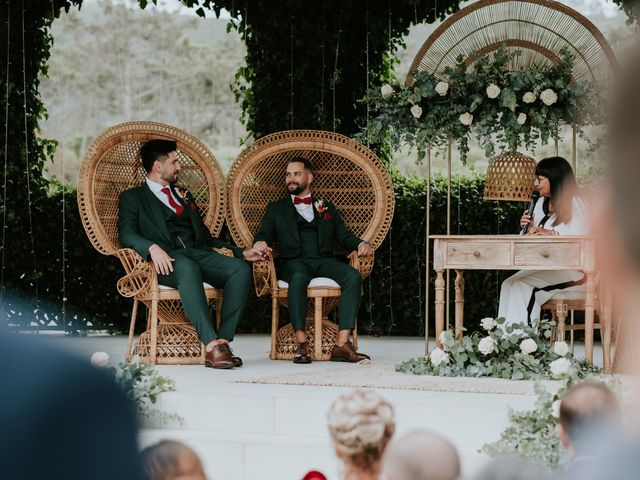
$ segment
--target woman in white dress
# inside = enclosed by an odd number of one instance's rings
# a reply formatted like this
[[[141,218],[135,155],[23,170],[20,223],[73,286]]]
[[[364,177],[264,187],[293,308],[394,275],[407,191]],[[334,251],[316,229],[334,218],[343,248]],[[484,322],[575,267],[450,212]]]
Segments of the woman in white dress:
[[[576,180],[570,164],[563,157],[550,157],[541,160],[536,167],[536,176],[534,186],[540,196],[530,217],[525,210],[520,222],[521,227],[529,226],[526,235],[587,235],[589,230],[589,218],[586,202],[579,196]],[[505,324],[521,323],[526,324],[540,318],[540,306],[560,291],[584,292],[586,278],[581,271],[562,271],[524,270],[518,272],[503,282],[501,288],[498,316],[506,319]]]

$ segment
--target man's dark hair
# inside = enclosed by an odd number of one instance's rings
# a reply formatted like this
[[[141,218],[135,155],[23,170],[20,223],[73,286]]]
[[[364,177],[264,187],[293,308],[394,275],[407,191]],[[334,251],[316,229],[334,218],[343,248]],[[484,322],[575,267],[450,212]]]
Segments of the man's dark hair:
[[[294,157],[287,162],[288,164],[293,163],[302,163],[304,166],[304,168],[313,174],[313,167],[310,161],[307,159],[303,157]]]
[[[141,148],[140,155],[144,169],[147,173],[151,172],[154,162],[165,157],[170,153],[177,150],[177,146],[175,141],[157,139],[146,142]]]

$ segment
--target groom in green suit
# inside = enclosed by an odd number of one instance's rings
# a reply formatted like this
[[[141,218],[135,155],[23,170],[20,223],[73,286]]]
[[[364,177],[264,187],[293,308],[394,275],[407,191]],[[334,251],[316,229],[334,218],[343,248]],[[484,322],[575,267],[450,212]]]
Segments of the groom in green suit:
[[[157,273],[159,284],[178,289],[186,314],[206,348],[205,366],[215,368],[229,368],[242,365],[242,359],[233,355],[229,345],[247,302],[251,281],[251,270],[245,260],[252,261],[263,259],[263,255],[251,248],[244,250],[213,237],[204,224],[191,192],[175,186],[180,170],[174,141],[162,140],[151,140],[142,146],[140,156],[147,175],[144,184],[121,193],[119,204],[119,236],[121,245],[135,250],[144,258],[152,262]],[[215,332],[204,291],[203,282],[225,290],[222,304],[220,332]],[[219,253],[213,248],[228,248],[234,253],[234,258]]]
[[[289,194],[281,200],[269,204],[260,228],[255,235],[253,248],[257,254],[264,256],[271,254],[271,245],[278,244],[280,269],[278,277],[288,283],[287,299],[290,316],[295,333],[297,349],[293,359],[294,363],[311,363],[305,330],[305,323],[307,307],[307,288],[313,277],[328,277],[341,286],[341,297],[338,309],[339,330],[330,360],[337,361],[358,362],[370,357],[356,351],[349,339],[359,309],[362,279],[358,271],[335,257],[334,252],[337,246],[349,251],[357,250],[359,256],[371,256],[374,250],[367,242],[358,238],[347,229],[337,208],[327,201],[313,196],[310,189],[314,177],[310,162],[306,158],[297,157],[289,161],[284,182]]]

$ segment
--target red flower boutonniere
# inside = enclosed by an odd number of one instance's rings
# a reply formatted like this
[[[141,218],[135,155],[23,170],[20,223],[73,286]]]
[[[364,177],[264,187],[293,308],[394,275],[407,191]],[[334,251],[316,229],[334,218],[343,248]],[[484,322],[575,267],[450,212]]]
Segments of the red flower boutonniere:
[[[317,211],[321,216],[321,218],[326,219],[330,219],[332,218],[331,214],[327,212],[328,207],[325,205],[324,200],[320,199],[317,199],[314,203],[314,205]]]
[[[191,210],[195,210],[197,209],[197,205],[189,199],[188,192],[186,189],[183,189],[176,186],[174,188],[176,192],[184,204],[190,207]]]

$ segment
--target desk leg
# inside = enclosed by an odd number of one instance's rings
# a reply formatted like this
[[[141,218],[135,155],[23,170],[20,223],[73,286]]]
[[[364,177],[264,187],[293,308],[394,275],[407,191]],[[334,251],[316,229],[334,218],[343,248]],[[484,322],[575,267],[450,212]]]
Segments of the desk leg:
[[[445,283],[443,275],[443,269],[436,270],[435,289],[435,326],[436,346],[441,348],[440,335],[444,328],[445,298]]]
[[[594,272],[587,272],[586,290],[585,313],[585,355],[586,359],[589,363],[593,363],[593,347],[594,325],[594,314],[595,292]]]
[[[464,304],[464,285],[463,270],[456,270],[455,289],[455,337],[458,342],[461,339],[463,332]]]
[[[603,293],[601,315],[600,321],[601,327],[602,344],[604,360],[603,361],[605,373],[611,373],[611,352],[612,318],[611,292],[606,288],[601,288],[601,292]]]

